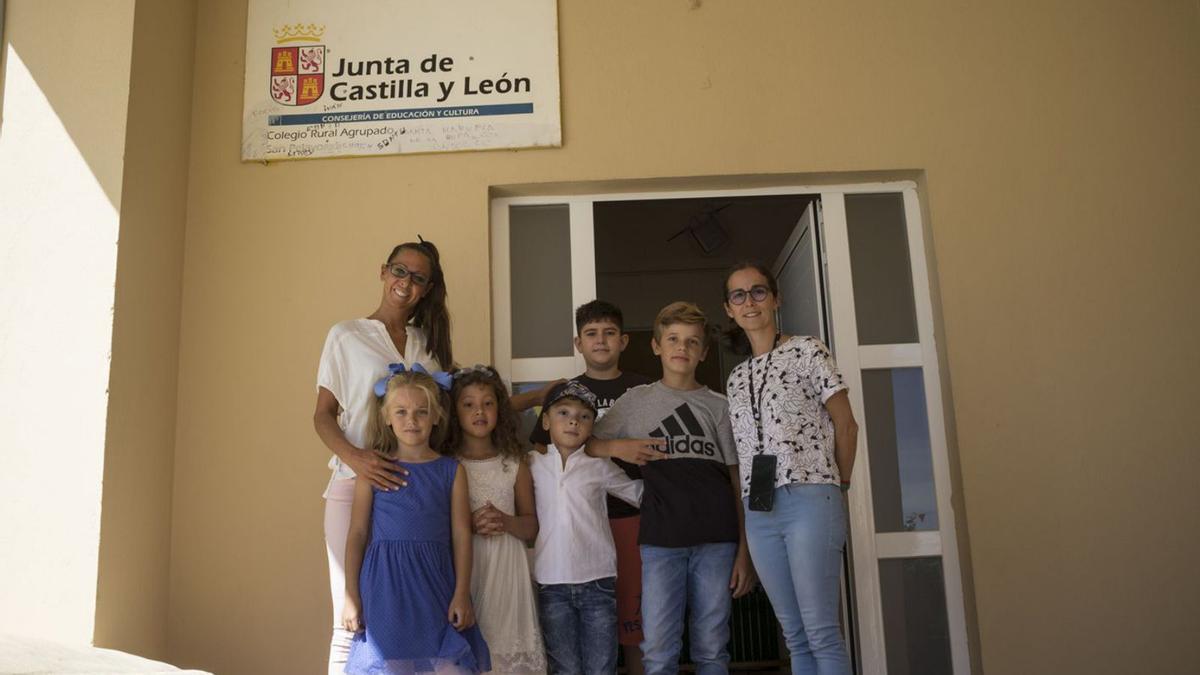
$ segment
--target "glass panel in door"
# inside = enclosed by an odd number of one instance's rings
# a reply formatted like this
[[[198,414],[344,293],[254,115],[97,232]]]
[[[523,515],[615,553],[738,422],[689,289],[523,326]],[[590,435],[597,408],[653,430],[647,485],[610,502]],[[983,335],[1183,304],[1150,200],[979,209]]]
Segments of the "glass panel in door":
[[[569,206],[565,204],[547,205],[515,205],[509,207],[511,323],[512,329],[512,359],[554,357],[569,357],[573,355],[571,324],[561,318],[573,313],[570,221]]]

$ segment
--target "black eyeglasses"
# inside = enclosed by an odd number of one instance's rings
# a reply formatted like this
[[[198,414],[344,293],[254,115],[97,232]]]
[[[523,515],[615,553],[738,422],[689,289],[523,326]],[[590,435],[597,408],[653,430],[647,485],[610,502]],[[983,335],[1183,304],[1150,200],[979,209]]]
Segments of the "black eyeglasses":
[[[762,285],[755,285],[748,289],[736,289],[732,290],[727,293],[727,302],[731,305],[743,305],[746,301],[747,297],[751,298],[756,302],[764,302],[770,293],[770,289],[766,286]]]
[[[390,273],[395,277],[399,279],[411,278],[411,281],[418,286],[426,286],[431,280],[425,275],[410,271],[406,266],[400,263],[384,265]]]

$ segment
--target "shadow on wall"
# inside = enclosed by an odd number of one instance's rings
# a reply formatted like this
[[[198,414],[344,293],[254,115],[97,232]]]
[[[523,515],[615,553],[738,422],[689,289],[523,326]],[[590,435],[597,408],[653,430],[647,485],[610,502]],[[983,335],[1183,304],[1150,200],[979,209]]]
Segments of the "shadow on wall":
[[[4,25],[5,21],[5,0],[0,0],[0,134],[3,134],[3,124],[5,68],[6,62],[5,55],[7,51],[7,41],[5,37]]]
[[[81,12],[70,2],[37,3],[36,20],[20,22],[19,31],[14,29],[16,6],[0,0],[0,49],[3,53],[4,67],[0,71],[0,135],[6,132],[3,116],[6,85],[4,76],[12,53],[16,54],[37,84],[113,206],[119,209],[124,156],[113,152],[112,123],[114,115],[125,116],[124,97],[96,96],[98,86],[104,86],[88,78],[98,62],[127,72],[129,67],[129,42],[106,34],[105,25],[95,23],[94,12]],[[130,0],[106,0],[106,4],[132,11]],[[123,102],[117,109],[105,106],[118,98]],[[88,62],[86,69],[73,65],[79,62]],[[123,45],[115,51],[113,44]]]
[[[0,430],[5,469],[0,475],[4,517],[0,519],[0,541],[22,541],[22,555],[0,556],[0,607],[23,607],[21,612],[0,614],[0,632],[31,634],[71,643],[89,643],[93,636],[99,530],[120,199],[123,173],[134,0],[105,0],[101,2],[5,2],[0,52],[3,56],[3,124],[0,128],[0,282]],[[70,385],[70,421],[64,423],[62,410],[45,402],[62,400],[64,382]],[[62,435],[53,452],[45,452],[48,432]],[[54,476],[53,497],[46,492],[46,476]]]

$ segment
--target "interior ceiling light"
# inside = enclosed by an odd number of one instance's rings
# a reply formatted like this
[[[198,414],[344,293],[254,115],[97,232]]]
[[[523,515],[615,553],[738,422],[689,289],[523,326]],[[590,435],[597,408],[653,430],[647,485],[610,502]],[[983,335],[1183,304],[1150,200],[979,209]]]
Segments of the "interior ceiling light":
[[[693,216],[685,227],[667,239],[668,243],[684,233],[689,233],[705,254],[711,254],[725,244],[729,240],[729,235],[719,221],[718,213],[732,204],[727,203],[720,206],[709,208],[699,214]]]

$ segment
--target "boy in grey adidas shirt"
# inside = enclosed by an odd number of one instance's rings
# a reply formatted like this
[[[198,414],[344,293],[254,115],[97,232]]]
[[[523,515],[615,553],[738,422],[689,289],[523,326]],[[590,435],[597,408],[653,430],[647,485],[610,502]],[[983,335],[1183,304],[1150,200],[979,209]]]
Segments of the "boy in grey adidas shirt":
[[[730,468],[739,465],[725,397],[705,387],[689,390],[674,389],[660,381],[627,390],[594,426],[597,438],[661,438],[665,440],[664,458],[640,468],[648,496],[643,505],[639,544],[668,547],[684,547],[707,543],[728,542],[737,543],[739,539],[738,521],[733,496],[725,494],[730,490]]]
[[[684,617],[691,605],[691,657],[700,672],[726,672],[728,663],[729,620],[733,598],[746,594],[756,581],[745,540],[739,488],[738,461],[725,397],[697,383],[694,371],[707,352],[707,325],[704,315],[694,304],[678,302],[665,307],[656,318],[652,346],[663,362],[663,380],[628,390],[594,426],[595,439],[664,438],[663,457],[642,467],[644,490],[639,541],[642,560],[642,589],[643,661],[647,675],[677,672]],[[589,454],[608,454],[613,446],[593,442],[588,447]]]

